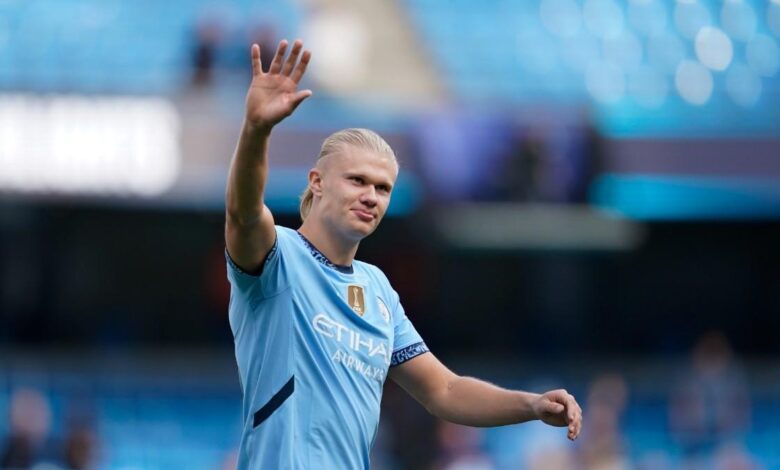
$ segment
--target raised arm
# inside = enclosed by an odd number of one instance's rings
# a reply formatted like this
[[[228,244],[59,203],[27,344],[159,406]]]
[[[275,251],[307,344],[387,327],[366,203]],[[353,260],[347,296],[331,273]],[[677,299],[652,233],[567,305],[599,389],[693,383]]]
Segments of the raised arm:
[[[433,415],[454,423],[478,427],[489,427],[520,423],[532,420],[539,419],[550,425],[568,428],[567,437],[573,441],[579,434],[582,423],[582,411],[573,396],[564,390],[556,390],[538,394],[504,389],[483,381],[469,377],[458,376],[445,367],[432,353],[426,353],[391,369],[390,377],[418,401]]]
[[[298,85],[305,72],[311,56],[310,51],[304,51],[302,41],[296,39],[289,56],[285,61],[285,53],[289,44],[284,39],[279,45],[267,74],[262,71],[260,60],[260,50],[257,44],[252,44],[251,55],[253,77],[247,94],[245,116],[235,153],[231,161],[226,192],[226,212],[225,239],[228,252],[235,263],[247,272],[258,272],[267,254],[275,242],[274,220],[270,211],[264,203],[264,194],[268,173],[268,147],[271,132],[274,126],[292,113],[302,101],[312,95],[311,90],[298,90]]]

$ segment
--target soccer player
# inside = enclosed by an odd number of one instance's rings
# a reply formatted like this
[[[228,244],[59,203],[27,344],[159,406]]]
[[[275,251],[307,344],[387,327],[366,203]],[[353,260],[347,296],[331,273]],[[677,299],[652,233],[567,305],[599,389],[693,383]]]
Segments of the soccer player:
[[[399,169],[393,151],[379,135],[364,129],[346,129],[326,138],[315,166],[308,172],[308,186],[301,202],[302,225],[297,231],[275,225],[272,213],[262,202],[268,174],[268,146],[272,128],[290,114],[313,92],[297,89],[312,55],[298,39],[285,60],[288,42],[281,41],[267,73],[262,72],[259,45],[251,46],[253,76],[246,100],[245,119],[230,168],[226,194],[226,240],[228,275],[231,286],[229,314],[243,396],[243,432],[238,459],[238,469],[368,469],[369,453],[377,431],[383,385],[388,375],[434,415],[448,421],[471,426],[498,426],[539,419],[553,426],[568,427],[568,437],[575,440],[581,429],[582,411],[572,395],[561,389],[539,394],[504,389],[476,379],[456,375],[435,358],[407,317],[396,293],[380,269],[354,259],[360,241],[376,229],[390,202]]]

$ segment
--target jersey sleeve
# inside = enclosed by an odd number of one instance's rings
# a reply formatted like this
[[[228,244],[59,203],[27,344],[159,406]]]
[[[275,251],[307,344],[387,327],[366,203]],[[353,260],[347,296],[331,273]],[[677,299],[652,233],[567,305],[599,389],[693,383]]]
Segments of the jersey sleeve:
[[[398,295],[394,292],[396,301],[392,313],[394,333],[393,350],[391,358],[391,367],[399,365],[411,359],[429,351],[429,350],[422,338],[406,315],[403,307],[398,299]]]
[[[234,294],[244,297],[260,300],[274,295],[287,287],[288,283],[283,258],[287,243],[283,234],[277,226],[276,240],[263,263],[261,271],[256,274],[249,273],[240,268],[231,258],[229,252],[225,250],[228,280],[231,286],[231,298]]]

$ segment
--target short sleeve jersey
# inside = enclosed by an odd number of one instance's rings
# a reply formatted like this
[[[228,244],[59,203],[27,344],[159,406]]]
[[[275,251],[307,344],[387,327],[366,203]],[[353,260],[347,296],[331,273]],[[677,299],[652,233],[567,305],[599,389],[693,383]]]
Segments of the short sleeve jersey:
[[[335,266],[297,231],[276,226],[277,239],[258,277],[245,273],[227,257],[229,279],[231,286],[229,314],[243,396],[243,430],[238,459],[238,469],[369,469],[369,453],[378,428],[382,390],[389,368],[429,351],[405,313],[386,276],[375,266],[355,260],[351,267]]]

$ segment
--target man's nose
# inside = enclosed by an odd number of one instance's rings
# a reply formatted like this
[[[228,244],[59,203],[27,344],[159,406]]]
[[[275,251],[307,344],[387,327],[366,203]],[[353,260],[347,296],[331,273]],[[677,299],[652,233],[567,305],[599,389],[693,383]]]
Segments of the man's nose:
[[[361,198],[361,202],[371,207],[375,206],[377,204],[376,189],[372,185],[368,185],[367,190],[362,193]]]

